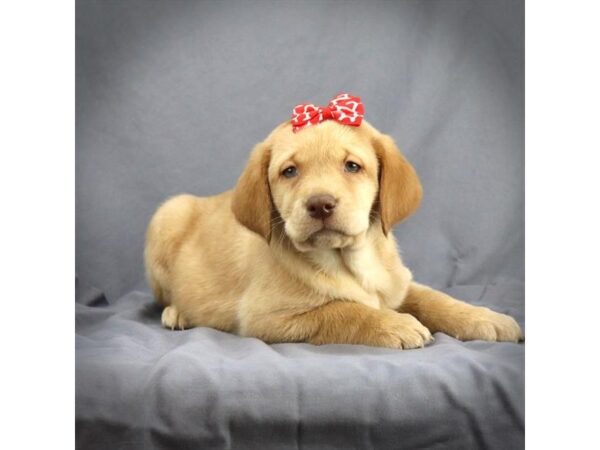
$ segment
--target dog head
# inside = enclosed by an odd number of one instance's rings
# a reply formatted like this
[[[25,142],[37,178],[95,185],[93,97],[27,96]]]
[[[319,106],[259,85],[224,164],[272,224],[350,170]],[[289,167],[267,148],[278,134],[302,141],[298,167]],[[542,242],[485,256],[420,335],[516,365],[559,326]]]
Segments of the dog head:
[[[342,248],[355,245],[363,240],[370,227],[377,225],[386,236],[392,227],[415,211],[421,200],[422,188],[414,169],[398,150],[393,140],[364,121],[360,127],[351,127],[331,120],[293,134],[289,121],[276,128],[264,141],[255,147],[234,191],[232,209],[239,222],[269,241],[275,228],[281,229],[300,252],[329,248]]]

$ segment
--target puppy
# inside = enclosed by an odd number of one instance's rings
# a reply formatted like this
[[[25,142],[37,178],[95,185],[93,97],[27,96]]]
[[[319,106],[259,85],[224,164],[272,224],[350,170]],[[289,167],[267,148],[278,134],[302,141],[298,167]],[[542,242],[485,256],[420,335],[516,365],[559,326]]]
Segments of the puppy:
[[[350,126],[337,120],[323,120],[318,124],[299,130],[289,121],[280,125],[262,142],[255,147],[235,189],[212,197],[180,195],[170,199],[157,210],[148,227],[145,254],[147,276],[157,301],[164,306],[161,323],[170,329],[204,326],[261,339],[266,342],[305,342],[315,344],[357,344],[403,349],[422,347],[433,340],[432,333],[442,332],[461,340],[518,341],[523,337],[515,319],[487,308],[473,306],[413,281],[411,272],[405,267],[397,250],[392,227],[413,213],[420,203],[422,190],[417,174],[390,137],[381,133],[364,120],[359,126]]]

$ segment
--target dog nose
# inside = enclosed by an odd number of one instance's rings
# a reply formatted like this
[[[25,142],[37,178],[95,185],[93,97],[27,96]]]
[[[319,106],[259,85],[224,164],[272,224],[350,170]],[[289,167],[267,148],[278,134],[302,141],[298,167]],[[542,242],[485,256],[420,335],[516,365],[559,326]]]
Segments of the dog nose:
[[[336,200],[332,196],[328,195],[316,195],[318,196],[313,196],[308,199],[306,206],[308,213],[312,218],[319,219],[325,219],[332,215],[334,209],[336,205]]]

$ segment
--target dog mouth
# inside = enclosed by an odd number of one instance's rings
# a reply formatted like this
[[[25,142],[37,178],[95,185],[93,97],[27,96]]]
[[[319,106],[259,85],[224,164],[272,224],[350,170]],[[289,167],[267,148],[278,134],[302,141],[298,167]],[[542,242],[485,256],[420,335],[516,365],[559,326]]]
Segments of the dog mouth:
[[[313,232],[304,240],[295,242],[296,247],[300,250],[307,250],[321,248],[341,248],[347,246],[353,238],[353,236],[344,231],[334,228],[323,226],[323,227]]]
[[[362,229],[354,231],[351,227],[347,227],[339,220],[301,221],[299,224],[293,221],[285,221],[284,230],[285,233],[296,249],[302,252],[321,249],[340,249],[356,244],[364,232]]]
[[[324,227],[312,233],[309,237],[309,239],[319,236],[335,236],[350,237],[351,235],[342,230],[335,228]]]
[[[310,233],[305,242],[315,238],[322,237],[328,237],[328,236],[332,237],[336,236],[343,237],[350,237],[352,235],[343,230],[326,224],[323,224],[320,228]]]

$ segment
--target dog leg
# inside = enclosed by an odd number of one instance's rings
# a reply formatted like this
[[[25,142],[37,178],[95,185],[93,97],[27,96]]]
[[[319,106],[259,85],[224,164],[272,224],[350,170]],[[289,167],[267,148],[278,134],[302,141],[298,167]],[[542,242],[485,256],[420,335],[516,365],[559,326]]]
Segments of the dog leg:
[[[433,340],[430,331],[412,316],[387,309],[379,310],[354,302],[335,301],[303,313],[290,316],[263,316],[259,321],[255,316],[242,325],[242,334],[259,338],[267,342],[306,342],[317,345],[330,344],[356,344],[403,349],[422,347]]]
[[[398,311],[413,315],[434,333],[439,331],[461,340],[480,340],[517,342],[523,339],[523,335],[519,326],[513,318],[507,315],[495,312],[485,307],[474,306],[455,299],[448,295],[423,285],[412,282],[405,300]]]

